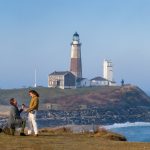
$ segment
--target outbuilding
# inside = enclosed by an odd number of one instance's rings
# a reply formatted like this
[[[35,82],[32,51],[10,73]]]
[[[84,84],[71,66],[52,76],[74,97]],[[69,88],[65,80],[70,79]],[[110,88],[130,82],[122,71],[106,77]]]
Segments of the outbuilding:
[[[53,73],[49,74],[48,79],[48,87],[55,88],[67,89],[68,88],[76,88],[76,79],[75,75],[68,71],[54,71]]]

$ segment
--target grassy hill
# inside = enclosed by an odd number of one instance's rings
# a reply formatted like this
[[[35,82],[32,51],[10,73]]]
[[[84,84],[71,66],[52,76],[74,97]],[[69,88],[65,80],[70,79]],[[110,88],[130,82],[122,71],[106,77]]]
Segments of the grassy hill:
[[[88,88],[70,89],[64,89],[50,88],[42,87],[38,87],[36,88],[32,88],[38,92],[39,92],[40,96],[41,103],[49,102],[53,102],[58,103],[56,102],[60,100],[58,99],[63,99],[72,98],[72,96],[82,96],[92,92],[105,92],[105,93],[109,92],[110,89],[117,89],[117,87],[96,87]],[[9,104],[9,99],[13,97],[17,99],[20,103],[24,102],[24,103],[28,102],[30,98],[28,94],[28,92],[31,88],[20,88],[22,89],[0,89],[0,104]],[[74,101],[73,98],[72,100]]]
[[[61,105],[60,110],[57,111],[49,110],[55,117],[55,120],[52,121],[57,125],[63,121],[64,124],[72,122],[75,124],[85,124],[85,123],[89,124],[94,122],[96,124],[111,124],[115,123],[134,122],[140,121],[145,122],[150,121],[150,97],[138,87],[130,85],[126,85],[122,87],[118,86],[111,87],[105,86],[107,87],[93,87],[89,88],[71,89],[64,89],[66,90],[41,87],[36,88],[40,95],[40,105],[49,103]],[[30,98],[28,94],[29,88],[25,88],[27,89],[22,89],[0,90],[0,104],[4,104],[8,106],[10,97],[15,97],[18,101],[19,104],[25,103],[27,105],[29,104]],[[0,106],[0,116],[7,114],[8,108]],[[88,109],[79,109],[79,105],[86,105]],[[45,115],[42,110],[39,114],[39,118]],[[67,116],[67,121],[65,122],[64,120]],[[47,108],[45,106],[44,110]]]
[[[55,103],[60,105],[63,107],[75,107],[81,104],[90,105],[95,105],[99,106],[112,104],[113,105],[124,105],[128,106],[129,105],[133,105],[138,106],[136,105],[145,106],[150,105],[150,97],[145,94],[141,89],[135,86],[129,85],[121,87],[120,86],[108,87],[109,86],[101,87],[82,88],[76,89],[67,89],[63,90],[63,89],[40,87],[34,89],[39,92],[40,96],[40,103]],[[31,89],[29,88],[23,88],[21,89],[10,89],[8,90],[0,89],[0,104],[4,104],[5,105],[9,104],[9,99],[13,97],[17,99],[20,105],[22,103],[28,104],[30,100],[30,98],[27,92]]]

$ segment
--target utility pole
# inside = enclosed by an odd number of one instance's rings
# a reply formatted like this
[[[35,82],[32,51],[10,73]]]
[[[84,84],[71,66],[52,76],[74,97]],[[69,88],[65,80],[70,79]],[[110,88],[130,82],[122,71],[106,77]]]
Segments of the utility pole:
[[[37,86],[37,84],[36,81],[37,83],[36,78],[37,78],[36,75],[36,68],[35,70],[35,81],[34,86],[36,89]]]

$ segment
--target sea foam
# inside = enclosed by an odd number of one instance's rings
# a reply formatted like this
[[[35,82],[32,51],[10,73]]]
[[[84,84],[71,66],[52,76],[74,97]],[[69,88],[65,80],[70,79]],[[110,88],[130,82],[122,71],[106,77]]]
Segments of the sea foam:
[[[130,123],[132,122],[127,122],[125,123],[114,123],[113,125],[109,125],[103,126],[105,129],[109,129],[118,128],[130,127],[135,126],[150,126],[150,122],[138,122]]]

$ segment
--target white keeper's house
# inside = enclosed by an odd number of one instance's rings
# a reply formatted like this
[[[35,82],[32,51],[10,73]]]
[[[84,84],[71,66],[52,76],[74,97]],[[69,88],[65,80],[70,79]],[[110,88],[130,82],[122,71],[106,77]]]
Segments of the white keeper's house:
[[[109,85],[109,81],[108,80],[103,78],[99,76],[97,77],[96,77],[92,79],[91,80],[91,86],[105,86]]]

